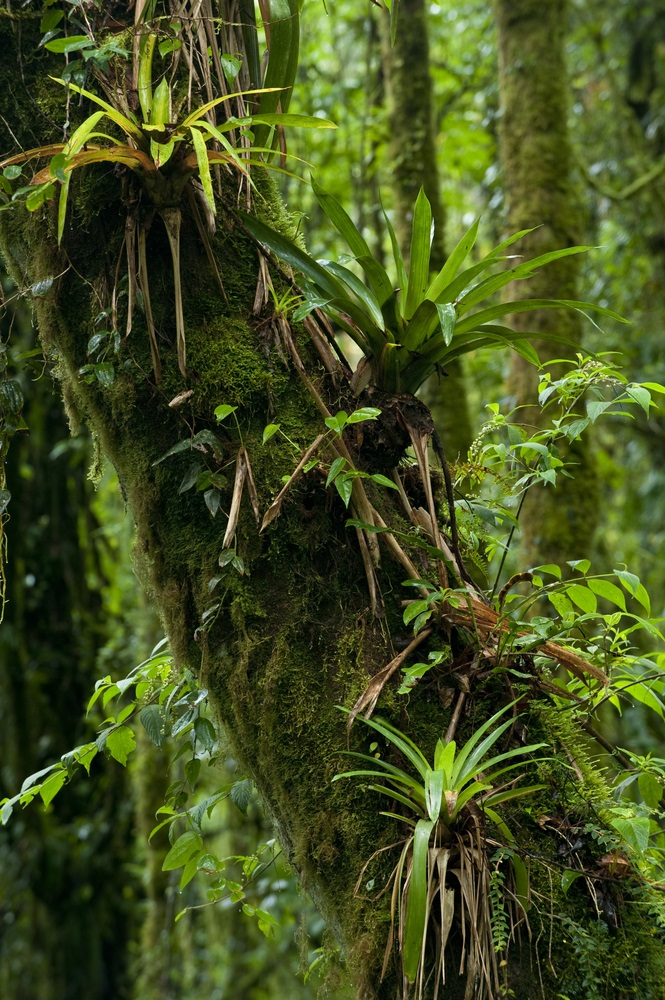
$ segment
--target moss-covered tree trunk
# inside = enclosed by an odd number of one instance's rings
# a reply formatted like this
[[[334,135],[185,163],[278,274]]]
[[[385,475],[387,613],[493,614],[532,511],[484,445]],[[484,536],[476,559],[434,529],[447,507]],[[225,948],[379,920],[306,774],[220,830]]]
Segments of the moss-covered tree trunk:
[[[409,259],[413,210],[421,186],[431,204],[434,228],[430,264],[433,273],[439,271],[445,262],[445,209],[440,187],[428,34],[428,13],[424,0],[403,0],[400,6],[399,29],[392,45],[388,15],[382,18],[383,30],[382,56],[388,101],[390,126],[390,177],[395,203],[395,229],[405,260]],[[445,372],[430,378],[425,395],[448,455],[453,459],[465,454],[471,443],[472,435],[462,365],[458,359],[448,364]]]
[[[133,329],[99,377],[82,371],[97,316],[112,311],[119,276],[125,273],[123,241],[131,185],[102,166],[74,174],[65,239],[58,250],[52,204],[30,215],[22,208],[1,214],[3,252],[20,287],[53,278],[51,290],[34,301],[44,349],[55,359],[70,414],[86,420],[115,468],[136,523],[136,567],[163,618],[177,665],[199,672],[236,759],[252,778],[273,818],[286,854],[345,950],[358,1000],[393,1000],[404,995],[393,952],[382,980],[381,969],[390,922],[390,892],[385,892],[406,825],[378,814],[381,800],[354,780],[330,783],[347,762],[334,754],[349,745],[367,750],[366,730],[357,724],[348,738],[338,704],[353,705],[373,675],[405,646],[401,582],[418,571],[393,558],[397,548],[382,534],[376,593],[367,586],[374,576],[354,531],[345,528],[348,512],[316,467],[293,484],[271,526],[260,532],[248,489],[242,491],[236,531],[226,537],[240,470],[250,464],[260,515],[266,511],[305,448],[324,430],[322,408],[356,407],[342,372],[328,371],[304,328],[289,330],[271,303],[256,309],[259,252],[237,216],[237,175],[223,172],[212,250],[225,287],[222,295],[186,202],[182,206],[181,267],[188,375],[178,365],[174,280],[169,242],[157,216],[148,231],[148,277],[162,372],[156,381],[143,316],[136,310]],[[573,1000],[589,1000],[586,969],[571,960],[569,938],[583,933],[601,943],[615,997],[628,1000],[641,974],[644,1000],[662,1000],[661,951],[651,946],[635,905],[612,935],[591,909],[585,882],[579,879],[565,900],[560,890],[559,828],[548,820],[565,806],[578,827],[588,797],[602,794],[602,784],[586,766],[584,749],[560,714],[532,707],[528,737],[516,719],[509,740],[543,735],[556,748],[564,742],[582,777],[580,786],[571,783],[568,761],[555,752],[543,791],[527,813],[510,816],[520,855],[531,868],[532,908],[518,938],[504,942],[506,984],[518,1000],[534,1000],[534,967],[547,1000],[565,993]],[[458,705],[460,742],[515,693],[475,635],[471,617],[460,631],[443,615],[428,646],[450,651],[440,671],[405,700],[388,684],[381,709],[430,754]],[[54,139],[51,122],[63,119],[62,93],[47,79],[48,57],[29,49],[14,20],[0,16],[1,43],[6,54],[22,45],[27,97],[15,109],[10,84],[0,85],[0,109],[24,147]],[[470,964],[479,975],[458,975],[464,942],[454,919],[447,955],[446,1000],[488,996],[480,970],[491,961],[490,946]],[[346,438],[363,468],[385,468],[388,415],[398,413],[403,423],[422,412],[414,401],[386,399],[378,440],[369,431]],[[278,228],[292,229],[272,186],[256,171],[254,209]],[[184,488],[194,461],[206,465],[220,490],[220,509],[214,518],[200,493]],[[369,496],[391,522],[408,527],[393,492],[367,482]],[[467,821],[483,834],[474,856],[480,865],[502,840],[491,841],[478,807]],[[217,428],[212,414],[221,403],[238,408]],[[222,550],[235,552],[245,567],[243,573],[219,558]],[[422,504],[422,487],[412,471],[412,505]],[[267,423],[279,423],[283,433],[262,444]],[[165,457],[174,445],[189,442],[194,447]],[[356,893],[358,877],[372,855],[374,859]],[[279,295],[284,280],[273,270]]]
[[[580,205],[572,177],[572,158],[567,122],[569,92],[565,56],[568,0],[497,0],[495,5],[499,48],[501,116],[500,148],[507,205],[507,226],[510,232],[534,228],[519,244],[525,258],[580,243]],[[564,458],[573,464],[574,480],[559,477],[556,488],[533,489],[521,514],[521,549],[524,562],[531,565],[577,558],[587,550],[597,522],[598,498],[590,447],[577,443]],[[572,256],[542,269],[527,283],[519,283],[510,293],[516,297],[577,299],[578,293],[579,259]],[[581,340],[580,320],[576,313],[546,310],[536,313],[524,313],[514,318],[514,329],[562,336],[576,344]],[[509,385],[514,406],[533,406],[523,412],[525,422],[537,422],[535,369],[518,355],[514,357]],[[562,357],[562,346],[544,341],[535,343],[542,361]]]

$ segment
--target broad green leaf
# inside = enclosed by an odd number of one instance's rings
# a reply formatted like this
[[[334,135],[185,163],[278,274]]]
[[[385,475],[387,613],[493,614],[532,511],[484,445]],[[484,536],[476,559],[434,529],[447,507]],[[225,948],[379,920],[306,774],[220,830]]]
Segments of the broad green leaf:
[[[343,410],[339,410],[338,412],[324,420],[325,425],[330,429],[334,431],[339,435],[348,422],[348,416],[347,412]]]
[[[591,579],[587,581],[588,588],[602,598],[609,601],[620,608],[621,610],[626,611],[626,605],[623,593],[619,588],[608,580]]]
[[[230,798],[239,810],[245,815],[251,799],[253,791],[253,784],[250,778],[246,778],[235,782],[230,789]]]
[[[40,32],[44,34],[56,28],[64,16],[64,11],[51,9],[44,12],[41,18],[39,28]]]
[[[453,250],[440,272],[433,280],[426,292],[426,298],[432,301],[437,301],[442,293],[456,276],[457,272],[475,244],[480,218],[477,218]]]
[[[644,607],[648,615],[650,614],[650,600],[646,590],[636,575],[624,570],[613,569],[613,571],[627,591]]]
[[[406,291],[408,284],[408,279],[400,246],[396,236],[394,228],[386,211],[382,205],[382,210],[390,238],[397,276],[398,288],[401,292],[403,297],[406,295]],[[401,301],[404,302],[404,297]]]
[[[279,921],[274,918],[269,912],[263,909],[256,908],[254,915],[258,917],[258,925],[259,929],[267,939],[273,939],[276,933],[276,929],[280,926]]]
[[[655,809],[659,808],[661,799],[663,795],[663,787],[661,782],[652,774],[648,772],[642,772],[638,778],[638,787],[640,794],[646,805],[650,808]]]
[[[201,853],[203,849],[201,837],[194,830],[189,830],[179,836],[165,857],[162,867],[162,871],[169,871],[177,869],[184,866],[193,856]]]
[[[458,321],[457,334],[476,329],[482,324],[507,315],[543,309],[560,309],[567,308],[586,316],[586,309],[621,322],[628,322],[623,318],[611,310],[596,304],[581,301],[558,299],[526,299],[501,303],[473,314],[465,319]],[[549,339],[541,334],[541,339]]]
[[[561,880],[561,887],[564,895],[567,895],[571,886],[575,880],[581,877],[586,877],[586,872],[574,870],[567,870],[562,873]]]
[[[649,844],[650,832],[650,820],[646,817],[616,817],[610,816],[610,824],[620,835],[629,846],[641,854],[645,852]]]
[[[376,326],[380,329],[384,329],[384,320],[380,305],[374,295],[352,271],[340,264],[330,261],[319,261],[327,270],[343,281],[348,288],[353,292],[367,312]]]
[[[344,287],[327,269],[323,267],[294,243],[286,237],[267,226],[255,217],[241,211],[239,214],[245,226],[252,235],[271,250],[279,257],[296,269],[303,272],[316,287],[334,299],[343,300],[347,298]]]
[[[377,473],[369,476],[371,480],[379,485],[395,490],[398,490],[399,488],[396,483],[387,477],[381,474]]]
[[[556,260],[593,249],[592,247],[576,246],[548,252],[521,264],[485,279],[479,283],[458,301],[458,310],[461,316],[473,306],[487,299],[513,281],[520,280],[530,277],[539,267]]]
[[[276,112],[279,104],[282,112],[287,112],[290,101],[298,63],[300,20],[299,0],[265,0],[262,9],[268,44],[268,63],[263,81],[265,89],[278,88],[277,92],[262,93],[259,103],[258,113],[262,115]],[[256,145],[265,145],[268,137],[269,126],[260,125],[255,131]]]
[[[624,690],[633,701],[639,702],[655,712],[661,719],[664,718],[664,706],[662,700],[658,697],[653,689],[653,685],[645,683],[636,683],[635,678],[629,675],[625,675],[627,679],[625,684],[621,681],[617,681],[615,686],[617,690]]]
[[[4,378],[0,380],[0,410],[9,411],[14,417],[18,416],[24,403],[24,396],[20,384],[16,379],[8,378]]]
[[[566,596],[586,614],[594,614],[597,609],[597,603],[595,594],[586,587],[578,584],[571,584],[566,589]]]
[[[237,410],[237,406],[232,406],[228,404],[221,404],[215,408],[214,415],[218,423],[222,422],[228,416]]]
[[[216,213],[216,208],[207,149],[203,137],[198,129],[191,127],[190,133],[196,155],[199,172],[199,176],[205,196],[214,216]]]
[[[196,459],[189,467],[185,473],[179,485],[178,490],[179,495],[194,487],[198,480],[200,475],[203,471],[203,465]]]
[[[424,611],[429,609],[430,605],[428,601],[423,599],[414,601],[407,605],[404,611],[403,616],[404,624],[408,624],[420,614]]]
[[[457,318],[457,313],[455,307],[450,303],[438,304],[437,302],[436,307],[444,343],[447,347],[452,343]]]
[[[353,424],[377,419],[381,412],[380,408],[370,407],[364,407],[356,410],[351,413],[348,419],[348,424]]]
[[[439,818],[443,796],[444,780],[444,775],[443,770],[428,770],[425,776],[425,789],[427,809],[430,820],[436,822]]]
[[[414,206],[410,256],[410,267],[404,313],[406,320],[410,319],[424,298],[428,287],[430,254],[432,238],[432,215],[430,203],[421,187]]]
[[[136,741],[132,729],[126,726],[121,726],[112,730],[107,736],[105,747],[109,752],[111,756],[124,766],[126,766],[129,754],[136,748]]]
[[[264,429],[263,433],[262,442],[264,445],[278,432],[280,428],[280,424],[268,424]]]
[[[98,751],[95,743],[84,745],[77,753],[77,762],[83,767],[84,767],[88,775],[90,775],[90,769],[92,761],[97,755]]]
[[[108,117],[118,125],[121,129],[126,134],[136,140],[140,148],[145,147],[145,138],[138,124],[120,113],[107,102],[90,92],[71,83],[57,78],[51,77],[49,78],[63,86],[70,89],[92,101],[104,109]]]
[[[340,456],[335,459],[331,465],[326,482],[326,490],[345,467],[347,463],[346,458]]]
[[[210,720],[204,717],[198,717],[194,723],[194,732],[197,739],[206,751],[210,752],[215,748],[217,736],[215,728]]]
[[[39,789],[39,793],[45,806],[48,806],[67,780],[67,772],[63,767],[44,781]]]
[[[184,889],[195,876],[198,871],[198,859],[195,853],[188,861],[187,861],[183,869],[179,884],[179,891],[182,893]]]
[[[421,819],[416,825],[413,836],[412,849],[412,867],[408,890],[402,952],[404,973],[409,983],[414,983],[418,972],[426,926],[428,886],[427,874],[428,870],[429,840],[434,825],[433,821]]]
[[[580,559],[576,560],[571,560],[567,561],[567,565],[568,565],[575,571],[583,575],[584,575],[589,571],[591,564],[590,560],[586,559]]]
[[[39,779],[53,771],[61,768],[61,763],[54,763],[32,774],[25,778],[21,786],[21,793],[25,792],[39,781]]]
[[[586,402],[586,409],[588,417],[594,423],[604,412],[615,404],[611,402],[600,400],[590,400]]]
[[[337,491],[347,509],[351,499],[353,486],[353,480],[344,474],[342,473],[335,478],[334,483]]]
[[[434,760],[435,769],[443,771],[447,788],[449,786],[456,752],[456,742],[453,740],[445,744],[442,740],[438,740]]]
[[[637,384],[630,384],[625,387],[625,393],[642,407],[647,417],[649,416],[651,397],[649,390],[645,386]]]
[[[85,35],[71,35],[64,37],[60,37],[47,42],[44,46],[47,50],[57,54],[68,54],[86,48],[95,46],[95,42]]]
[[[185,764],[185,778],[190,787],[194,788],[197,783],[201,768],[201,762],[200,758],[192,757]]]
[[[161,748],[166,737],[164,716],[161,707],[155,704],[144,706],[139,715],[140,720],[154,746]]]
[[[113,364],[110,362],[100,362],[93,365],[95,376],[102,386],[109,388],[114,384],[115,378],[115,370]]]

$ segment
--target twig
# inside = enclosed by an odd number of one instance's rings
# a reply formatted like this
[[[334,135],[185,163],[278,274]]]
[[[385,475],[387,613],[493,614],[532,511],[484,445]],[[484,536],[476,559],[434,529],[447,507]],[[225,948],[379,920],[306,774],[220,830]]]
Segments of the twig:
[[[228,522],[222,545],[222,549],[228,549],[236,533],[239,514],[240,503],[247,472],[247,466],[245,458],[245,452],[242,448],[238,454],[236,464],[236,471],[230,511]]]
[[[450,519],[450,532],[453,551],[455,555],[462,581],[473,583],[466,569],[461,553],[459,535],[457,525],[452,481],[442,442],[435,427],[432,440],[435,452],[440,461],[443,473]]]
[[[584,720],[581,724],[591,737],[613,756],[626,770],[633,771],[634,767],[633,763],[625,756],[619,748],[614,745],[596,729],[589,720]]]
[[[319,447],[325,436],[322,432],[317,437],[302,455],[294,471],[289,478],[286,484],[282,488],[264,516],[259,532],[263,532],[274,519],[279,515],[284,498],[288,491],[301,474],[304,467]]]
[[[466,698],[466,692],[460,690],[456,705],[444,738],[446,743],[448,743],[454,738],[461,714]]]
[[[356,716],[363,711],[365,719],[369,719],[374,711],[377,702],[383,688],[389,679],[414,650],[434,632],[433,628],[428,628],[421,631],[409,645],[374,676],[363,693],[357,701],[350,712],[347,721],[347,729],[350,729]]]

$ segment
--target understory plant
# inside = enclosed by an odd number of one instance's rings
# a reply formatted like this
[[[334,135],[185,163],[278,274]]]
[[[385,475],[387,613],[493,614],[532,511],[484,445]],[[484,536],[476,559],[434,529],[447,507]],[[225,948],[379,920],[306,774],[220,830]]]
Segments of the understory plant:
[[[513,701],[480,725],[459,749],[453,738],[437,740],[432,764],[409,736],[383,719],[361,719],[401,753],[411,767],[409,772],[381,757],[378,750],[372,755],[350,751],[340,751],[372,766],[336,774],[333,781],[345,778],[379,779],[365,787],[391,799],[404,811],[384,810],[382,814],[396,819],[412,828],[403,843],[399,860],[394,870],[390,929],[384,960],[384,975],[396,936],[406,992],[413,983],[420,998],[429,972],[426,959],[428,935],[435,948],[436,995],[446,980],[445,951],[450,931],[458,920],[463,940],[460,973],[466,971],[468,984],[477,984],[477,997],[491,996],[499,987],[497,958],[493,943],[495,922],[490,893],[486,820],[491,821],[509,845],[515,840],[496,806],[543,789],[543,784],[519,785],[520,780],[533,762],[528,757],[548,745],[541,742],[506,750],[486,759],[495,744],[515,723],[515,715],[502,722],[501,718],[517,704]],[[511,901],[522,910],[528,909],[528,876],[525,862],[511,849],[514,883]],[[524,769],[522,775],[512,776],[515,769]]]

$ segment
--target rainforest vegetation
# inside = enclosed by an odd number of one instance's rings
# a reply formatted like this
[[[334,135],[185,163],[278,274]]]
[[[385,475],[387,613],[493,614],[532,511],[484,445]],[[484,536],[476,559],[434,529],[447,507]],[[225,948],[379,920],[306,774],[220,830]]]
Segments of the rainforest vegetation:
[[[334,998],[338,1000],[665,1000],[665,582],[663,323],[665,319],[665,14],[658,2],[581,0],[132,0],[9,0],[0,11],[0,458],[0,991],[7,1000],[142,1000]]]

